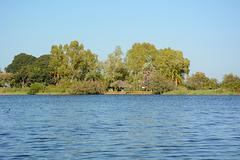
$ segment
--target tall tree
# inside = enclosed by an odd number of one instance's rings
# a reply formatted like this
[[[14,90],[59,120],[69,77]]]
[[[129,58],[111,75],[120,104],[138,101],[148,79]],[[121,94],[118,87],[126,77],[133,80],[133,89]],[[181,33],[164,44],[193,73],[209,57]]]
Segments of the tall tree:
[[[22,88],[30,86],[30,85],[32,82],[33,73],[32,68],[30,65],[22,67],[18,72],[16,72],[13,76],[14,81],[12,85],[13,86],[19,86],[19,84]]]
[[[33,65],[31,65],[33,72],[32,80],[35,84],[35,82],[40,83],[45,83],[47,86],[50,82],[50,79],[51,71],[49,66],[50,62],[50,55],[43,55],[38,58],[37,59]]]
[[[171,73],[171,77],[172,81],[175,81],[176,86],[180,80],[184,78],[184,75],[189,73],[190,61],[186,58],[183,57],[183,52],[178,50],[174,50],[170,48],[164,48],[166,49],[161,49],[159,50],[159,54],[156,56],[153,62],[154,67],[155,65],[156,70],[169,70]]]
[[[80,52],[81,63],[80,64],[80,68],[78,72],[79,74],[78,73],[79,77],[79,80],[84,80],[86,78],[87,74],[91,73],[91,75],[94,71],[94,73],[98,72],[100,72],[96,74],[98,75],[101,72],[96,70],[98,70],[98,64],[99,66],[98,60],[98,56],[95,54],[91,52],[91,50],[87,49],[89,50],[85,50],[82,52]]]
[[[131,49],[127,52],[125,60],[129,71],[134,78],[133,78],[136,84],[136,81],[138,81],[137,74],[142,71],[143,67],[145,63],[154,61],[154,60],[156,56],[158,51],[155,47],[155,46],[149,43],[145,43],[145,42],[143,43],[137,43],[133,44]]]
[[[84,80],[86,76],[86,74],[92,71],[97,68],[96,67],[98,62],[98,58],[96,54],[93,53],[89,50],[84,50],[84,46],[77,41],[72,41],[69,46],[68,44],[64,45],[63,49],[61,44],[59,47],[55,45],[52,46],[51,53],[51,60],[50,64],[52,69],[53,75],[57,75],[57,77],[68,78],[72,82],[74,79],[79,80]]]
[[[114,52],[108,55],[108,59],[104,62],[104,74],[106,78],[107,78],[110,83],[116,80],[123,80],[123,82],[128,74],[128,72],[126,68],[124,63],[123,62],[123,58],[122,60],[123,53],[120,46],[117,46]]]
[[[128,51],[126,55],[126,63],[128,67],[129,71],[133,72],[134,74],[139,72],[142,71],[143,67],[143,66],[146,62],[150,62],[153,61],[153,57],[154,59],[157,52],[158,52],[154,45],[150,44],[151,43],[147,43],[143,42],[145,43],[137,43],[133,44],[131,49],[129,50]]]
[[[66,52],[66,56],[67,60],[66,60],[68,68],[65,69],[68,69],[69,76],[71,81],[73,81],[74,78],[76,78],[81,66],[80,67],[81,59],[81,53],[84,52],[84,48],[83,44],[79,45],[79,42],[75,40],[70,43],[70,45],[69,47],[67,43],[64,47],[64,51]]]

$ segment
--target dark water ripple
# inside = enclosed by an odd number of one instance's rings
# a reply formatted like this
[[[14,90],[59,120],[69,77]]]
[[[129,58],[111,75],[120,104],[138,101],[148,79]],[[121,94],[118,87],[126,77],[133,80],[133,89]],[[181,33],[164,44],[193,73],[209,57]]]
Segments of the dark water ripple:
[[[103,95],[99,96],[0,96],[0,159],[240,159],[240,96],[182,96],[130,95],[110,96]],[[11,111],[7,113],[10,107]]]

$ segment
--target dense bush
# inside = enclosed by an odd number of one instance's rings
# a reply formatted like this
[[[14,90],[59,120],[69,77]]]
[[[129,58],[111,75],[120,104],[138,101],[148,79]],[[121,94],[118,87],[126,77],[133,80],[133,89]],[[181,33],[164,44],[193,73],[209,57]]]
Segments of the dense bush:
[[[236,76],[238,75],[234,75],[231,73],[227,75],[226,73],[223,77],[223,80],[221,86],[221,87],[229,90],[234,92],[234,94],[240,94],[240,77]]]
[[[200,72],[195,72],[197,73],[193,74],[192,75],[187,77],[186,84],[188,88],[188,89],[195,90],[200,90],[211,89],[215,89],[219,88],[219,83],[218,85],[217,79],[210,79],[207,77],[206,77],[204,73]]]
[[[161,94],[165,92],[171,91],[171,90],[175,89],[175,87],[171,80],[167,78],[167,77],[163,75],[158,73],[153,73],[155,74],[151,77],[150,82],[150,88],[154,94]]]
[[[67,92],[67,91],[71,84],[69,79],[68,78],[64,78],[62,79],[56,84],[56,88],[58,91],[59,92],[63,93]]]
[[[224,88],[232,91],[236,94],[240,94],[240,80],[238,80],[234,82],[230,82],[222,85],[222,88]]]
[[[30,88],[28,90],[27,94],[33,95],[42,90],[42,92],[45,88],[45,86],[39,83],[34,83],[32,84],[31,84]]]
[[[226,74],[223,76],[222,85],[226,85],[226,84],[238,81],[240,81],[240,77],[236,75],[233,75],[231,72],[230,74]]]
[[[76,95],[80,95],[97,94],[103,94],[106,90],[106,85],[99,81],[84,81],[80,83],[77,82],[71,85],[69,91],[70,94]]]

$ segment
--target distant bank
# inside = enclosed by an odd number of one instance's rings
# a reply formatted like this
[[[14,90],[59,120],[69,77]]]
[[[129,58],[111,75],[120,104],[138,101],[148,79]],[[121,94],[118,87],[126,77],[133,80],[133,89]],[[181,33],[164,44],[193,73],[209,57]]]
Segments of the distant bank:
[[[175,90],[164,93],[161,95],[237,95],[232,91],[221,89],[217,89],[215,90]],[[0,95],[28,95],[28,88],[0,88]],[[104,95],[151,95],[154,94],[150,91],[132,91],[130,92],[121,91],[117,92],[105,92]],[[43,92],[41,91],[35,94],[38,95],[71,95],[68,91],[60,92],[58,92],[53,90],[51,91],[47,91]]]

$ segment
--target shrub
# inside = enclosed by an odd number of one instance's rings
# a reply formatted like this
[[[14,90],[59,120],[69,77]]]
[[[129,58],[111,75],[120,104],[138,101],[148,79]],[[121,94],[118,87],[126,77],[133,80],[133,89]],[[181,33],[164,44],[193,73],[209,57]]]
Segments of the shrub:
[[[84,81],[80,83],[77,82],[71,85],[69,91],[70,94],[77,95],[95,94],[103,94],[106,90],[106,85],[99,81]]]
[[[226,89],[228,89],[234,92],[234,94],[240,94],[240,80],[233,82],[226,83],[228,84],[223,84],[222,87]]]
[[[150,82],[150,88],[153,92],[155,94],[161,94],[165,92],[170,91],[175,89],[175,87],[171,80],[167,78],[167,77],[163,75],[158,73],[153,73],[155,74],[151,77]]]
[[[195,72],[197,73],[190,75],[192,76],[188,76],[186,82],[187,87],[191,90],[200,90],[211,89],[215,89],[219,88],[219,85],[217,79],[211,78],[213,79],[208,79],[210,78],[206,77],[204,73],[200,72]]]
[[[27,94],[33,95],[40,91],[40,90],[44,90],[45,88],[45,86],[39,83],[35,83],[31,84],[30,88],[28,90]]]
[[[222,85],[226,85],[226,84],[235,82],[240,81],[240,77],[236,76],[238,75],[234,75],[231,73],[229,74],[225,74],[223,77]]]
[[[68,91],[66,90],[70,87],[70,83],[71,84],[69,79],[68,78],[64,78],[60,80],[56,85],[55,90],[57,90],[57,92],[64,93]]]
[[[231,73],[227,75],[226,73],[223,77],[222,85],[221,83],[221,88],[227,89],[234,92],[234,94],[240,94],[240,77],[236,75],[234,75]]]

